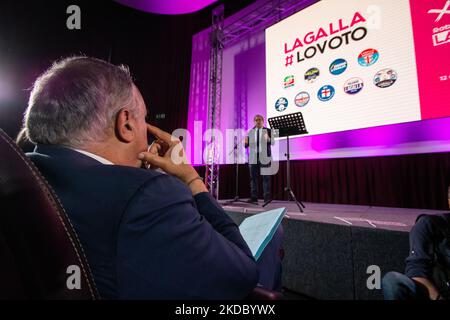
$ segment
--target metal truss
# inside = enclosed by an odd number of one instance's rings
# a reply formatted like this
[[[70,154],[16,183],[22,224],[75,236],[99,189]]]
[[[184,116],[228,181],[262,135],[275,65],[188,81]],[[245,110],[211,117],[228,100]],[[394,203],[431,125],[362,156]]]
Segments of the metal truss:
[[[211,39],[211,47],[209,77],[208,129],[212,129],[211,134],[211,138],[207,147],[207,154],[205,180],[210,193],[217,199],[219,194],[219,171],[222,148],[220,139],[216,139],[216,130],[220,129],[221,112],[222,84],[223,50],[225,46],[230,46],[241,40],[246,38],[303,9],[312,3],[311,0],[267,0],[257,2],[253,4],[254,8],[251,12],[240,19],[224,27],[224,6],[223,4],[213,9],[212,14]],[[238,121],[243,128],[246,125],[247,113],[238,116]]]
[[[239,41],[253,34],[265,29],[291,15],[303,9],[311,4],[312,0],[267,0],[254,3],[254,8],[251,12],[240,19],[228,25],[224,29],[224,40],[223,42],[225,46],[230,46]]]
[[[220,128],[222,91],[222,64],[223,50],[224,6],[221,5],[213,9],[212,16],[211,39],[210,72],[209,85],[208,129],[211,129],[211,138],[207,147],[206,171],[205,178],[207,186],[212,196],[218,199],[219,191],[219,181],[220,155],[222,148],[220,144],[221,140],[217,138],[217,132]]]

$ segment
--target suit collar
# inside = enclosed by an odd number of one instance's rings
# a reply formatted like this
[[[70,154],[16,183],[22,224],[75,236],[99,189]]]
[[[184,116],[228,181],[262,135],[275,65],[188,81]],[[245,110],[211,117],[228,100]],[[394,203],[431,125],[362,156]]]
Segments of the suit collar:
[[[34,154],[40,154],[48,156],[52,158],[60,159],[64,161],[68,161],[77,162],[78,164],[89,165],[103,165],[102,163],[88,156],[74,150],[68,147],[56,145],[51,145],[37,144],[34,150]]]

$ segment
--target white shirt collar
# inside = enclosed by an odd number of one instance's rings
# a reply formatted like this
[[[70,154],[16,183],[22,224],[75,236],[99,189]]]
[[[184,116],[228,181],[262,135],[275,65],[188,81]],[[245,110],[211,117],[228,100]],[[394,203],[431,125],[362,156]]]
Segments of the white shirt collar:
[[[71,149],[73,150],[83,154],[98,161],[103,164],[108,165],[115,165],[112,162],[104,158],[97,155],[83,150],[72,148]]]

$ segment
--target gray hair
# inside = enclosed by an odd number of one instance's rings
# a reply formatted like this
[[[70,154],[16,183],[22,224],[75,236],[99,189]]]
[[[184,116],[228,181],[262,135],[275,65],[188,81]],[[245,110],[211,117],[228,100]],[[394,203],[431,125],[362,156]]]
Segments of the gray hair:
[[[118,112],[126,106],[133,113],[137,113],[137,105],[133,98],[133,82],[127,67],[113,65],[102,60],[81,56],[64,59],[55,63],[35,81],[29,100],[27,109],[25,113],[24,122],[29,140],[37,144],[64,145],[72,147],[80,147],[93,142],[103,141],[113,134],[115,120]]]

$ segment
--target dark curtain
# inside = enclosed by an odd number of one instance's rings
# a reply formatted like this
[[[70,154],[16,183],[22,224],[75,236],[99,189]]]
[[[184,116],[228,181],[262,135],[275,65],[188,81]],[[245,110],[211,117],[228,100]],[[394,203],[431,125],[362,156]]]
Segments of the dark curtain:
[[[253,0],[232,1],[220,1],[196,13],[174,16],[145,13],[121,5],[111,0],[60,0],[58,1],[29,1],[25,3],[21,1],[0,1],[0,89],[3,82],[8,82],[12,89],[13,95],[8,100],[0,99],[0,127],[13,137],[18,134],[29,95],[29,90],[37,76],[49,67],[54,60],[73,55],[82,54],[99,58],[118,64],[128,65],[147,105],[150,122],[169,132],[179,128],[186,128],[188,108],[192,43],[192,35],[211,25],[211,8],[225,2],[225,15],[229,16],[251,3]],[[68,30],[66,26],[66,10],[69,5],[78,5],[81,10],[81,30]]]
[[[393,207],[448,210],[447,192],[450,182],[450,152],[439,154],[427,154],[381,157],[296,161],[291,161],[291,185],[295,194],[300,200],[308,202]],[[220,199],[232,199],[235,195],[235,165],[221,165],[220,170],[220,182],[219,193]],[[250,195],[248,165],[239,165],[239,197],[247,199]],[[286,162],[281,162],[278,174],[272,178],[272,192],[274,196],[283,190],[286,183]],[[198,167],[198,171],[203,175],[204,167]],[[285,199],[282,195],[274,197],[280,200]]]
[[[37,76],[50,66],[55,59],[72,55],[83,54],[103,59],[116,64],[125,64],[129,66],[132,74],[146,102],[149,113],[149,121],[167,130],[185,127],[188,101],[192,34],[209,25],[209,13],[173,16],[154,15],[133,10],[111,1],[75,1],[41,2],[28,2],[25,11],[23,4],[2,4],[0,16],[1,20],[0,38],[2,42],[0,46],[2,61],[7,63],[10,72],[1,76],[12,78],[15,97],[9,101],[1,101],[0,127],[4,128],[9,135],[14,136],[19,132],[22,115],[27,103],[29,90]],[[69,4],[78,4],[81,9],[81,30],[67,30],[66,25],[66,9]]]

